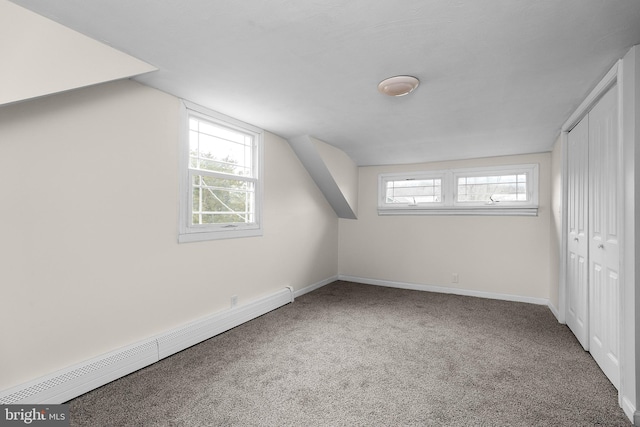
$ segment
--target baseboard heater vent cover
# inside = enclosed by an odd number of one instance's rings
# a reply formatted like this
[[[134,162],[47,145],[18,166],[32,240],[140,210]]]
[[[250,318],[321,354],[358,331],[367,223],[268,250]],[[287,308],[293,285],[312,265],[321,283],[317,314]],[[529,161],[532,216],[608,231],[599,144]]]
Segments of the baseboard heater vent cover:
[[[287,287],[262,299],[201,319],[167,332],[157,337],[159,358],[162,359],[196,344],[233,328],[293,301],[293,292],[292,288]]]
[[[5,391],[0,396],[0,404],[33,404],[62,403],[98,387],[158,361],[156,340],[149,340],[117,350],[19,386]]]
[[[289,303],[293,302],[294,296],[292,287],[287,287],[275,293],[241,306],[215,314],[159,335],[97,357],[51,374],[0,392],[0,405],[13,404],[57,404],[62,403],[154,363],[161,359],[235,327]]]

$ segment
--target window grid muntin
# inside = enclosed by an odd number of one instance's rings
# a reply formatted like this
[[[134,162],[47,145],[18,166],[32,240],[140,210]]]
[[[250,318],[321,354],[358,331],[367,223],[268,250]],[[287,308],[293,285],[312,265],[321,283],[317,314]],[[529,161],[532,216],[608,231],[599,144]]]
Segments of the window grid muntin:
[[[256,222],[256,194],[257,180],[252,178],[242,177],[227,174],[215,173],[199,170],[189,170],[189,180],[191,185],[190,202],[191,215],[189,220],[192,227],[200,227],[213,224],[251,224]],[[203,194],[206,190],[212,193],[217,190],[232,193],[245,193],[245,209],[241,210],[215,211],[207,210],[203,209]],[[235,181],[241,184],[245,188],[239,187],[233,188],[217,186],[201,185],[205,177],[211,177],[224,180]],[[202,221],[203,215],[236,216],[242,219],[237,221],[207,222]],[[197,190],[198,196],[196,201],[193,193]],[[195,217],[199,218],[198,222],[194,222]],[[198,208],[194,209],[197,201]],[[222,200],[220,204],[225,204]],[[244,219],[241,215],[245,215]]]
[[[203,118],[200,114],[190,113],[189,118],[189,168],[230,173],[235,175],[255,177],[255,169],[253,159],[255,155],[255,140],[254,136],[246,132]],[[219,158],[206,157],[202,145],[209,145],[222,151],[220,147],[225,146],[226,156]],[[219,170],[203,167],[206,162],[240,170],[240,173],[234,173],[228,170]],[[237,162],[227,161],[230,157],[229,153],[234,151],[241,152],[241,156],[236,155],[231,158]],[[217,130],[218,134],[205,131],[201,128]],[[209,150],[207,154],[212,155]]]

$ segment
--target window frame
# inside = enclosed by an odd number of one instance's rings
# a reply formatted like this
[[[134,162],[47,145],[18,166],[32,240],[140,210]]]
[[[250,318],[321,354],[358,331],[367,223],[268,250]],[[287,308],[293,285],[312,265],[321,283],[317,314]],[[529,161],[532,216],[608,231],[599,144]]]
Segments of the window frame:
[[[393,173],[383,173],[378,175],[378,215],[484,215],[537,216],[539,201],[539,164],[519,164],[517,165],[504,165],[470,168],[461,168],[442,170]],[[527,174],[527,201],[473,202],[458,202],[458,190],[457,182],[459,177],[479,176],[514,175]],[[386,203],[386,182],[411,179],[429,179],[442,177],[442,202],[424,203],[416,205]]]
[[[181,110],[181,116],[179,170],[180,179],[179,192],[179,223],[178,242],[181,243],[260,236],[264,233],[262,224],[264,155],[263,150],[264,131],[254,126],[182,99]],[[240,222],[217,224],[192,225],[193,191],[192,180],[194,175],[201,175],[219,177],[227,175],[221,172],[215,172],[190,168],[190,158],[189,121],[191,117],[252,136],[252,176],[239,179],[239,175],[229,175],[230,179],[252,182],[255,186],[253,222],[248,223]]]
[[[426,172],[404,173],[388,173],[379,175],[378,208],[391,211],[402,211],[406,210],[417,211],[424,209],[439,207],[445,207],[446,188],[445,171],[428,171]],[[398,181],[421,180],[432,180],[435,179],[441,179],[441,202],[426,202],[414,204],[386,203],[386,190],[388,182]]]

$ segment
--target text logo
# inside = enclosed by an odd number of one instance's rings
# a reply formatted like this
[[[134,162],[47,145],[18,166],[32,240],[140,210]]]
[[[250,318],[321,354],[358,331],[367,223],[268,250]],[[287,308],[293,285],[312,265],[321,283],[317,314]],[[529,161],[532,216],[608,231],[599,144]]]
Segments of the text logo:
[[[2,405],[0,415],[0,427],[18,426],[57,427],[67,427],[70,425],[69,420],[69,404],[62,404],[60,405]]]

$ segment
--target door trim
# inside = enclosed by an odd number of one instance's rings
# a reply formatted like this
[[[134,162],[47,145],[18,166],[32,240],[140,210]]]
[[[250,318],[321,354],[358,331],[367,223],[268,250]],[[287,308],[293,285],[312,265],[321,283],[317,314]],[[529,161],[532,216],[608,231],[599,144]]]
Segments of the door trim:
[[[621,60],[618,60],[614,66],[609,71],[587,97],[567,120],[562,126],[561,130],[565,135],[583,119],[602,96],[616,83],[621,83]],[[618,95],[621,96],[620,85],[618,86]],[[620,103],[620,99],[618,99],[619,105]]]

